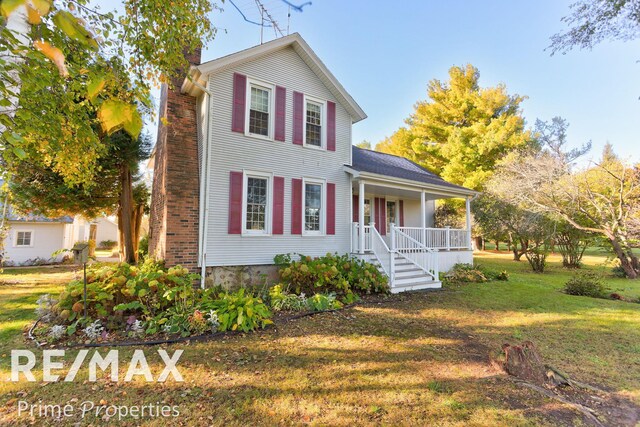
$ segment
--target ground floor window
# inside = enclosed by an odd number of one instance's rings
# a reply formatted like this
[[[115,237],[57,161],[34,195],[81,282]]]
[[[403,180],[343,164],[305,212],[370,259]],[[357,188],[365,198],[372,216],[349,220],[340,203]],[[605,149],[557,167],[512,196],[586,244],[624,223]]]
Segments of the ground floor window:
[[[324,182],[305,180],[304,189],[304,230],[306,234],[321,234],[323,231],[324,205]]]
[[[269,234],[270,198],[270,176],[251,173],[245,173],[244,188],[244,192],[243,221],[245,234]]]
[[[22,246],[27,246],[27,247],[32,245],[32,231],[17,231],[16,233],[15,246],[19,247]]]

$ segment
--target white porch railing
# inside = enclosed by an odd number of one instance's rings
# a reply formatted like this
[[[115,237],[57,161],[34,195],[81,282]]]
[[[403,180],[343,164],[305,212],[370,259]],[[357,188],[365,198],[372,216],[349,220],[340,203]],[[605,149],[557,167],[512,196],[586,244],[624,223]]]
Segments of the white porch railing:
[[[418,240],[401,230],[401,228],[391,224],[391,236],[392,246],[391,250],[403,258],[415,265],[426,273],[432,276],[435,281],[439,280],[439,274],[438,253],[435,249],[427,247]]]
[[[470,249],[470,233],[465,229],[439,228],[404,227],[396,227],[396,230],[405,234],[428,248],[440,250],[463,249]]]
[[[363,252],[373,252],[380,263],[382,268],[389,278],[393,281],[394,271],[393,253],[389,248],[382,237],[376,229],[373,223],[370,225],[364,225],[364,248]],[[352,223],[352,252],[359,252],[360,240],[359,223]]]

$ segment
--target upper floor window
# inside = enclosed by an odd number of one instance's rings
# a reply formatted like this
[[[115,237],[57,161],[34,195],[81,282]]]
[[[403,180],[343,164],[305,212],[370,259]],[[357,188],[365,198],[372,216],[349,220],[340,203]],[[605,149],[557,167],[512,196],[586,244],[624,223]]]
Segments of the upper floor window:
[[[320,148],[325,148],[325,104],[318,100],[310,98],[305,96],[305,113],[304,111],[305,122],[304,133],[305,131],[304,142],[307,147],[308,146]]]
[[[15,246],[19,247],[22,246],[29,247],[27,246],[32,246],[32,232],[30,231],[17,231],[16,233]]]
[[[306,144],[321,147],[322,145],[322,106],[314,102],[307,101],[306,110]]]
[[[250,86],[250,100],[249,123],[249,133],[251,134],[269,137],[270,135],[270,128],[271,104],[272,92],[270,88],[263,87],[252,83]]]

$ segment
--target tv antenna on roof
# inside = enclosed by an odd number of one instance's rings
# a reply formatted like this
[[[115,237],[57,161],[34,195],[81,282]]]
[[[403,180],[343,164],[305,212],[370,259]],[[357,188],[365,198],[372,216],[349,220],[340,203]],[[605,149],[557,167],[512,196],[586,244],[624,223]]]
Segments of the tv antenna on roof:
[[[308,1],[298,5],[286,0],[249,0],[243,4],[240,4],[240,0],[228,0],[229,2],[243,18],[247,22],[261,27],[260,32],[260,43],[264,44],[264,28],[273,28],[275,37],[281,37],[285,35],[275,18],[283,13],[283,4],[287,6],[287,22],[286,35],[289,35],[292,9],[297,12],[303,12],[304,7],[312,4],[312,2]],[[256,9],[251,6],[254,5]]]

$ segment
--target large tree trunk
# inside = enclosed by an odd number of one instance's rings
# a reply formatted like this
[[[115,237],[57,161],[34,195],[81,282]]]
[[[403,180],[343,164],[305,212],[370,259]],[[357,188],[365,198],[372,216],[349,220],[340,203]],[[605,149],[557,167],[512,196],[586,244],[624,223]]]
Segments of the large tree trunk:
[[[132,221],[134,204],[133,195],[132,175],[128,165],[126,163],[120,167],[120,182],[121,186],[120,190],[119,211],[119,217],[122,233],[121,235],[122,239],[123,258],[124,262],[133,264],[137,263],[137,252],[134,245],[134,225]]]
[[[484,250],[484,240],[482,236],[476,236],[475,239],[475,246],[478,251]]]
[[[89,256],[91,257],[95,257],[95,251],[97,243],[96,241],[97,233],[97,224],[90,224],[89,241]]]
[[[632,279],[636,279],[638,276],[638,272],[636,268],[634,268],[634,264],[636,264],[639,262],[635,256],[629,257],[622,247],[619,241],[613,235],[609,235],[608,237],[615,253],[621,263],[621,266],[625,272],[628,278]]]

